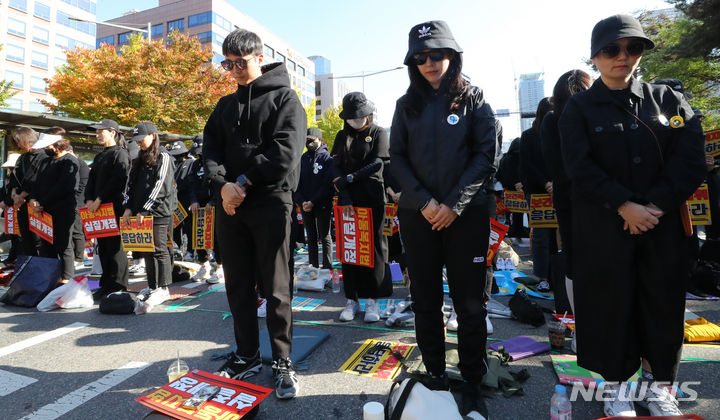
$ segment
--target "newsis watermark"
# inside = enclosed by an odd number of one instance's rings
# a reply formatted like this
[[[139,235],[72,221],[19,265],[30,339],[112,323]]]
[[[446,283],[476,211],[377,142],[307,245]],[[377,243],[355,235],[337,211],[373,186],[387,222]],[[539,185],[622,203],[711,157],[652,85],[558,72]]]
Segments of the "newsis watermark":
[[[671,395],[678,401],[695,401],[699,395],[693,388],[700,385],[700,381],[669,382],[657,381],[642,381],[640,382],[624,382],[619,384],[620,388],[618,394],[618,399],[622,401],[658,401],[655,395],[662,393],[663,388],[667,388]],[[613,399],[613,392],[609,389],[605,389],[605,384],[612,385],[618,385],[618,382],[606,382],[599,384],[592,382],[587,387],[581,383],[572,383],[570,393],[569,400],[574,402],[579,400],[590,401],[597,401],[602,402]]]

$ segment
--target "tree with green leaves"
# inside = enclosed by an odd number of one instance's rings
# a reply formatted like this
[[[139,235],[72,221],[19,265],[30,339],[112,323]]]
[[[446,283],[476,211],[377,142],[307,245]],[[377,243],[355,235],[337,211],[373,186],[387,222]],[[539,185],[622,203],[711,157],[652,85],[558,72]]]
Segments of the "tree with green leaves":
[[[684,16],[650,13],[643,13],[639,17],[645,32],[656,44],[655,48],[644,53],[639,65],[638,70],[644,81],[651,82],[658,79],[667,78],[682,80],[686,91],[694,96],[689,102],[693,106],[704,112],[706,116],[703,125],[706,130],[720,128],[720,116],[717,112],[720,108],[720,98],[717,93],[720,88],[720,59],[701,56],[684,57],[679,54],[676,47],[686,37],[694,31],[693,21]]]
[[[15,95],[16,91],[12,90],[13,82],[7,82],[3,79],[4,80],[0,80],[0,107],[8,106],[6,100]],[[2,45],[0,45],[0,52],[2,49]]]
[[[720,0],[669,0],[675,7],[681,11],[690,19],[687,23],[691,30],[684,32],[674,48],[678,55],[684,57],[693,57],[700,56],[708,58],[713,57],[717,58],[720,57]]]
[[[339,117],[339,113],[343,110],[341,105],[337,107],[332,107],[328,109],[322,114],[321,119],[317,121],[317,127],[322,131],[325,144],[327,144],[329,150],[332,150],[335,137],[338,131],[342,130],[345,122]]]
[[[141,121],[152,121],[162,131],[191,135],[200,133],[220,97],[232,93],[236,86],[225,72],[209,63],[213,56],[212,50],[203,45],[195,38],[173,31],[165,42],[160,40],[150,43],[138,34],[131,36],[128,44],[123,46],[118,53],[113,46],[105,45],[95,50],[80,49],[67,52],[67,62],[48,83],[48,91],[59,103],[43,102],[51,111],[72,117],[95,121],[105,118],[111,118],[123,125],[132,126]]]

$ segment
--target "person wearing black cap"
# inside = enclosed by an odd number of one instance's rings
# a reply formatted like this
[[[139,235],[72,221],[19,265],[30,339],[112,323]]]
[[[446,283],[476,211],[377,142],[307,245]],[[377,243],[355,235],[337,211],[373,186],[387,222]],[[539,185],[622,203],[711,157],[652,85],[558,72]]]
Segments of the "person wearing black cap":
[[[173,238],[178,247],[182,251],[184,247],[187,251],[184,256],[184,259],[189,261],[193,259],[193,252],[191,240],[192,236],[192,215],[196,213],[199,206],[198,200],[196,196],[198,178],[194,175],[202,163],[196,159],[188,157],[189,151],[182,141],[174,141],[167,152],[174,158],[175,166],[174,180],[176,187],[178,201],[188,213],[188,217],[173,230]],[[183,233],[187,236],[187,247],[184,246]],[[203,265],[202,272],[209,271]],[[202,278],[204,280],[204,272]]]
[[[360,92],[350,92],[343,99],[343,108],[339,116],[345,121],[343,129],[337,133],[331,153],[336,176],[334,186],[338,196],[338,206],[342,206],[343,214],[354,215],[354,207],[369,207],[372,213],[374,268],[342,263],[344,289],[347,300],[346,306],[338,318],[342,321],[352,321],[359,308],[358,298],[366,298],[364,322],[377,322],[380,318],[378,299],[392,295],[391,273],[387,261],[388,252],[387,239],[383,234],[385,195],[382,173],[384,162],[389,160],[387,131],[373,123],[374,104]]]
[[[423,361],[431,378],[427,383],[431,389],[448,389],[448,379],[445,370],[445,341],[443,313],[442,272],[445,265],[458,323],[459,366],[464,382],[460,388],[462,396],[461,414],[477,411],[487,418],[487,411],[478,389],[487,368],[485,349],[487,337],[485,294],[488,245],[490,234],[488,196],[483,190],[494,179],[497,138],[500,134],[493,111],[485,99],[481,89],[470,85],[462,76],[462,50],[455,40],[447,24],[442,21],[431,21],[416,25],[409,32],[408,51],[403,62],[408,66],[410,84],[407,93],[398,100],[392,124],[390,151],[393,174],[402,187],[398,213],[401,236],[405,245],[416,323],[416,334]]]
[[[41,134],[38,141],[32,146],[36,150],[44,148],[50,158],[44,160],[34,186],[28,202],[29,209],[35,213],[46,212],[52,216],[53,232],[53,242],[42,240],[39,252],[40,257],[59,258],[62,264],[61,269],[61,279],[70,280],[74,274],[74,259],[71,242],[72,227],[75,221],[76,201],[75,195],[79,182],[79,166],[76,158],[68,153],[69,141],[63,137],[65,130],[59,127],[52,127],[45,133]]]
[[[322,131],[316,127],[309,127],[307,131],[306,142],[307,151],[301,156],[301,171],[298,187],[293,197],[297,205],[301,207],[304,226],[307,232],[309,264],[319,268],[318,239],[322,242],[323,252],[322,268],[332,269],[332,242],[330,233],[333,190],[332,186],[333,174],[333,167],[332,158],[322,138]]]
[[[128,224],[130,217],[135,216],[140,224],[145,216],[153,216],[153,231],[154,251],[144,253],[145,265],[149,287],[139,292],[138,299],[150,305],[157,305],[169,299],[170,295],[168,288],[172,281],[172,267],[170,251],[167,245],[168,228],[172,221],[172,216],[177,200],[173,180],[174,166],[173,159],[160,144],[158,128],[150,122],[141,122],[134,128],[132,141],[138,144],[140,151],[138,157],[133,163],[129,177],[123,216],[123,223]]]
[[[258,373],[262,365],[259,350],[259,331],[256,308],[257,300],[256,285],[267,300],[267,323],[270,340],[277,398],[283,399],[295,398],[300,388],[290,357],[292,342],[292,281],[289,268],[289,235],[293,208],[292,193],[297,187],[300,160],[307,128],[307,116],[296,94],[291,88],[285,64],[280,62],[264,65],[263,42],[255,33],[237,28],[224,39],[222,49],[226,59],[220,64],[238,84],[237,91],[220,99],[210,116],[203,132],[203,151],[206,176],[212,184],[214,196],[222,207],[216,214],[218,241],[222,252],[228,302],[232,313],[237,351],[220,369],[219,374],[237,379],[243,379]]]
[[[34,150],[32,147],[38,139],[39,134],[30,127],[17,127],[11,134],[10,139],[16,150],[22,151],[22,155],[18,158],[14,172],[9,184],[14,207],[18,209],[17,216],[20,232],[20,255],[37,256],[42,241],[36,234],[29,230],[28,208],[26,200],[30,193],[39,173],[43,161],[48,158],[44,149]]]
[[[581,367],[600,373],[606,380],[604,409],[607,416],[635,416],[635,411],[627,380],[642,366],[641,382],[657,381],[667,383],[675,380],[680,360],[684,331],[683,325],[686,282],[681,281],[685,272],[690,220],[685,202],[701,183],[705,174],[704,137],[698,120],[681,94],[666,86],[641,82],[633,76],[644,50],[655,47],[634,17],[616,14],[598,22],[592,31],[591,58],[601,75],[589,89],[570,98],[559,121],[563,158],[572,186],[572,246],[578,362]],[[664,386],[651,386],[639,405],[647,405],[653,416],[680,415],[677,403]]]
[[[109,119],[104,119],[98,123],[89,126],[88,130],[95,130],[97,141],[105,148],[94,157],[84,195],[85,203],[89,211],[94,212],[103,204],[112,203],[115,216],[118,222],[123,212],[123,194],[127,185],[128,175],[130,168],[130,159],[125,138],[116,121]],[[123,249],[120,235],[100,238],[96,239],[98,256],[103,270],[99,283],[100,287],[92,296],[97,300],[110,293],[127,290],[129,273],[127,256]]]

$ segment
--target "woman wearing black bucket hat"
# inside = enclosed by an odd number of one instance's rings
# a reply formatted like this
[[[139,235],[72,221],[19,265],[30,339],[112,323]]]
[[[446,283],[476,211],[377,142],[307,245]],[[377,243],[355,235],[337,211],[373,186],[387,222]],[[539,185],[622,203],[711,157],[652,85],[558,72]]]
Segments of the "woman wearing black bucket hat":
[[[406,94],[398,100],[392,125],[390,149],[393,175],[402,187],[398,213],[401,236],[405,245],[410,286],[416,320],[416,334],[424,365],[432,378],[426,383],[432,389],[448,389],[448,379],[445,373],[445,340],[442,309],[443,301],[442,274],[444,265],[447,269],[448,280],[458,320],[459,368],[465,382],[461,385],[463,415],[475,410],[487,417],[487,410],[478,392],[478,386],[487,370],[485,350],[487,334],[484,292],[485,288],[489,231],[489,211],[483,186],[490,182],[496,169],[494,163],[498,132],[493,111],[484,99],[482,90],[469,84],[462,76],[462,49],[458,46],[445,22],[431,21],[414,26],[409,32],[409,48],[404,62],[408,67],[410,85]]]
[[[353,207],[370,207],[372,214],[374,267],[366,267],[342,263],[342,269],[345,294],[348,300],[345,308],[340,315],[340,321],[351,321],[359,309],[358,298],[366,298],[364,322],[377,322],[380,318],[379,308],[376,299],[392,295],[391,273],[387,261],[388,250],[386,238],[383,234],[383,225],[385,197],[382,174],[384,162],[389,159],[387,132],[373,123],[374,105],[361,92],[352,92],[343,97],[343,109],[339,115],[345,121],[344,128],[337,133],[331,153],[336,174],[334,184],[338,197],[338,203],[346,214],[354,214]]]
[[[563,157],[572,186],[572,245],[578,364],[601,374],[605,380],[605,413],[609,416],[635,416],[633,398],[656,416],[680,415],[676,401],[660,383],[675,381],[684,335],[685,265],[690,227],[685,201],[702,182],[705,170],[703,150],[704,138],[699,122],[682,95],[665,86],[641,82],[633,76],[644,50],[654,48],[654,43],[646,37],[638,21],[631,16],[615,15],[598,22],[592,31],[591,58],[601,75],[589,89],[570,98],[559,121]],[[639,389],[647,392],[631,393],[627,381],[639,368],[643,368]]]

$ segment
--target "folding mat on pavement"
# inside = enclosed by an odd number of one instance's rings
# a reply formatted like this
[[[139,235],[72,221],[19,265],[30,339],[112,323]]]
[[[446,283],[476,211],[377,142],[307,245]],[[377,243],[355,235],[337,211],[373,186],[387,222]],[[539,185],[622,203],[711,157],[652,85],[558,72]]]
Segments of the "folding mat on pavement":
[[[329,338],[330,334],[322,330],[293,326],[292,349],[290,357],[294,364],[298,364],[304,360],[318,347],[327,339]],[[269,336],[267,328],[263,328],[259,333],[260,347],[260,352],[262,356],[263,363],[270,364],[273,362]]]
[[[170,300],[174,300],[186,297],[195,294],[199,292],[198,288],[185,288],[181,286],[172,285],[169,286]],[[139,282],[131,283],[128,287],[128,292],[137,293],[148,286],[147,281],[141,281]]]

